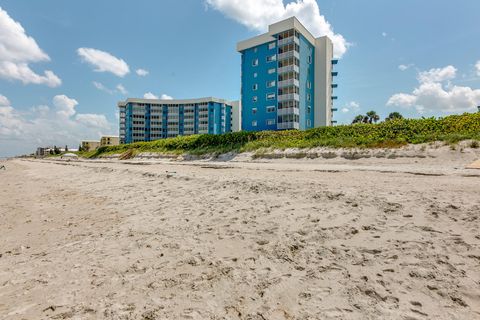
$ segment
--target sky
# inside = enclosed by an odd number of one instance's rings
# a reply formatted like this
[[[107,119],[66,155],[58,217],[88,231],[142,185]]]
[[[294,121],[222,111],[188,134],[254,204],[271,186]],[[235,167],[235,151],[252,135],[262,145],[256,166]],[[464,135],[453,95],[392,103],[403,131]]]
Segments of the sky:
[[[82,139],[99,139],[101,134],[118,134],[117,102],[129,97],[190,98],[212,96],[232,100],[240,99],[240,54],[235,50],[237,42],[266,32],[269,24],[294,15],[316,36],[328,35],[334,42],[336,55],[339,59],[335,107],[339,109],[333,117],[340,124],[349,124],[355,116],[373,109],[383,118],[395,110],[408,117],[428,117],[475,111],[480,102],[480,27],[478,20],[480,0],[408,0],[396,1],[374,0],[365,1],[351,0],[164,0],[91,0],[75,1],[53,0],[1,0],[0,5],[0,157],[30,153],[38,146],[56,145],[76,148]]]

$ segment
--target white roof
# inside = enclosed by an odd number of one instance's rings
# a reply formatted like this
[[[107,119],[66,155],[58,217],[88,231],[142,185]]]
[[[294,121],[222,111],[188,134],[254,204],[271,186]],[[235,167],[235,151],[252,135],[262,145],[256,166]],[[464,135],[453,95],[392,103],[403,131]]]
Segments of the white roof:
[[[294,29],[301,33],[312,45],[315,45],[315,38],[301,23],[295,16],[291,17],[273,24],[269,25],[269,29],[267,33],[242,41],[237,44],[237,51],[241,52],[247,49],[263,44],[267,42],[277,40],[273,36],[279,33],[292,29]]]

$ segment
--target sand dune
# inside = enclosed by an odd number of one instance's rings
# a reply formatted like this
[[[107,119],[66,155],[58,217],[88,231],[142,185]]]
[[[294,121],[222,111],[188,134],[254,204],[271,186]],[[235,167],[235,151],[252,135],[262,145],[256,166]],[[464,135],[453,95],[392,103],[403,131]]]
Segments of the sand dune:
[[[480,170],[465,169],[465,165],[480,157],[478,150],[441,150],[419,158],[311,159],[256,159],[240,156],[226,162],[217,161],[115,160],[67,162],[44,160],[15,160],[6,162],[7,170],[0,173],[0,319],[480,319]]]

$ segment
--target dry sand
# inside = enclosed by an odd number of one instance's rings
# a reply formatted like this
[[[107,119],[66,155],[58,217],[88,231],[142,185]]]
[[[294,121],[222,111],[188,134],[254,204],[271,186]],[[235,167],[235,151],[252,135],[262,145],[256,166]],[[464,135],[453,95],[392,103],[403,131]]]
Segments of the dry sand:
[[[0,173],[0,319],[480,319],[480,170],[466,169],[466,165],[480,158],[478,149],[451,150],[445,148],[416,150],[419,157],[343,159],[251,159],[249,155],[240,155],[227,162],[217,161],[118,160],[65,162],[48,160],[13,160],[6,162],[7,170]]]

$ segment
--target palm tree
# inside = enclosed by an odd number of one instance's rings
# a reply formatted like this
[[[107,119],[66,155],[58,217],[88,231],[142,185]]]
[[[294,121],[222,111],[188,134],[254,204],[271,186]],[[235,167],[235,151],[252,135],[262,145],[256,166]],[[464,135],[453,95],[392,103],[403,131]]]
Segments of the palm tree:
[[[364,122],[364,117],[366,116],[362,115],[358,115],[353,119],[352,124],[360,123]]]
[[[369,123],[375,122],[376,123],[380,118],[376,112],[372,110],[372,111],[367,112],[368,122]]]
[[[398,112],[391,112],[386,119],[386,121],[394,120],[399,119],[403,119],[404,117]]]

